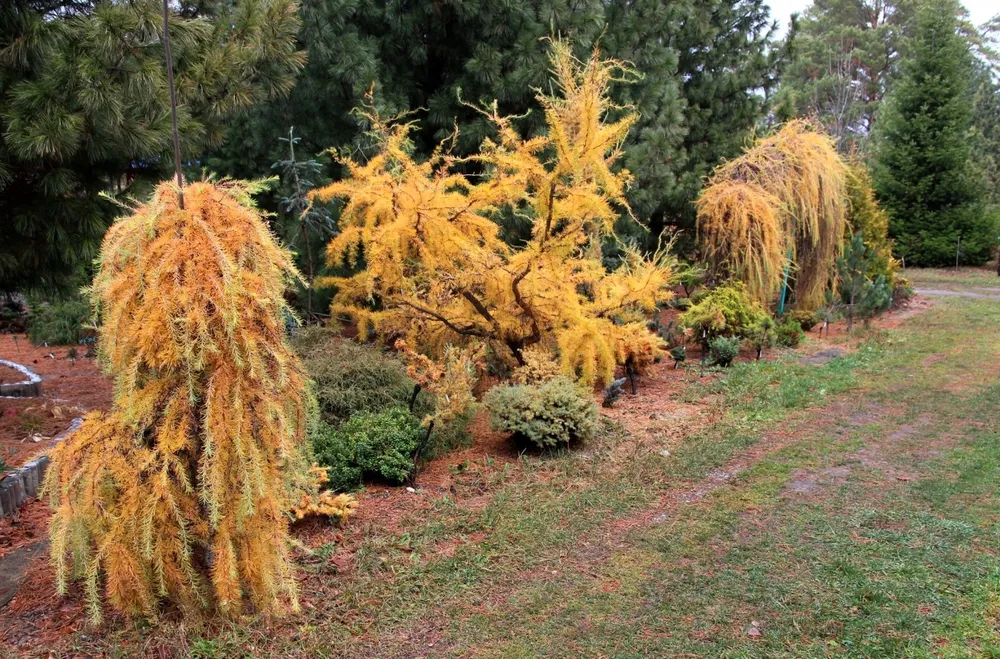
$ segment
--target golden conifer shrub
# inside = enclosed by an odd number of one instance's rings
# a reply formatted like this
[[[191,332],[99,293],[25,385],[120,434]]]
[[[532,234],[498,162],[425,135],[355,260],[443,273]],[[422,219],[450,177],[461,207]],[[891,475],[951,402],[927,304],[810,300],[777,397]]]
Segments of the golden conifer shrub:
[[[550,55],[557,93],[538,96],[549,128],[545,134],[523,139],[509,118],[500,115],[495,106],[481,110],[496,128],[496,139],[486,141],[473,161],[488,175],[474,180],[455,172],[457,162],[440,148],[428,162],[414,162],[408,148],[409,124],[388,125],[372,116],[383,149],[363,165],[346,159],[349,177],[315,192],[317,199],[345,198],[340,234],[327,247],[328,262],[357,264],[363,254],[365,269],[352,276],[328,278],[323,283],[337,287],[331,311],[355,318],[363,330],[372,330],[388,342],[402,337],[415,351],[442,360],[448,344],[485,345],[523,366],[525,349],[536,345],[558,354],[563,371],[587,383],[611,381],[619,357],[637,351],[622,344],[636,335],[621,324],[644,323],[643,315],[670,298],[673,260],[665,250],[649,260],[629,251],[626,265],[609,273],[602,263],[602,241],[614,238],[614,221],[629,208],[624,195],[632,175],[615,167],[621,145],[637,115],[612,105],[607,94],[610,83],[631,74],[621,63],[601,59],[597,52],[585,63],[573,58],[566,44],[555,42]],[[496,216],[502,212],[512,213],[532,223],[531,239],[512,247],[501,240]],[[609,122],[612,111],[621,117]]]
[[[297,276],[289,253],[276,243],[260,213],[252,205],[253,184],[229,181],[194,183],[184,190],[185,209],[180,209],[175,185],[163,182],[148,203],[113,224],[103,243],[90,296],[100,314],[99,357],[115,381],[113,407],[109,412],[88,414],[82,427],[55,450],[45,485],[54,511],[51,526],[52,556],[61,592],[73,575],[83,579],[94,619],[100,619],[101,583],[109,603],[126,614],[154,616],[162,599],[173,601],[186,611],[213,610],[235,615],[248,603],[257,611],[276,613],[296,604],[296,588],[287,548],[290,509],[302,515],[335,508],[349,515],[353,502],[299,499],[291,481],[301,480],[305,440],[308,398],[306,373],[285,339],[285,323],[292,316],[283,298],[284,286]]]
[[[822,305],[825,292],[831,281],[836,258],[842,248],[848,207],[847,166],[836,150],[833,141],[821,128],[806,120],[792,120],[772,135],[758,140],[740,156],[717,167],[697,201],[699,238],[716,273],[742,280],[754,298],[768,306],[777,297],[785,267],[791,264],[794,283],[795,307],[812,310]]]

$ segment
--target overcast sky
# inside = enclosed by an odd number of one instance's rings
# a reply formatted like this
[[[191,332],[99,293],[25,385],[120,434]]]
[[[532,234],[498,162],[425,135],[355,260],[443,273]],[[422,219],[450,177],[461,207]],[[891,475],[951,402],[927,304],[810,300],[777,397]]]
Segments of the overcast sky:
[[[772,11],[771,16],[780,21],[782,32],[787,28],[788,19],[791,14],[797,12],[801,13],[812,4],[811,0],[769,0]],[[1000,12],[1000,4],[995,0],[963,0],[963,3],[970,12],[970,17],[974,24],[979,25],[985,22]]]

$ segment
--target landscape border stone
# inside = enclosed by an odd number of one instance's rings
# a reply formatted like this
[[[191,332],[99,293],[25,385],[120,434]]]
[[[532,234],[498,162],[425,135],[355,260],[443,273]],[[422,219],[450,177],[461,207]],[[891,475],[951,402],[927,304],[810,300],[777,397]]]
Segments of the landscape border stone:
[[[26,379],[20,382],[8,383],[0,383],[0,396],[5,397],[37,397],[41,395],[41,377],[23,365],[4,359],[0,359],[1,364],[20,372],[24,375]]]
[[[38,496],[45,473],[50,463],[50,459],[47,455],[43,455],[4,475],[0,480],[0,518],[11,515],[21,508],[28,499]],[[68,427],[53,439],[57,442],[61,442],[79,428],[82,423],[82,417],[73,419]]]

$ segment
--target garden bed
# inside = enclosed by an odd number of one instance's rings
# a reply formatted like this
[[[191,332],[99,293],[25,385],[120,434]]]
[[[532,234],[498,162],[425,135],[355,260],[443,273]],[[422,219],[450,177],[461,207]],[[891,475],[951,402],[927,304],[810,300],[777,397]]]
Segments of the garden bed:
[[[32,397],[40,395],[40,377],[20,364],[0,359],[0,396],[7,397]]]
[[[472,425],[473,444],[431,461],[419,472],[414,489],[369,484],[358,496],[359,511],[343,529],[315,519],[296,524],[292,533],[305,549],[295,552],[304,614],[275,622],[260,631],[260,643],[267,645],[266,636],[287,636],[338,601],[360,569],[384,553],[391,554],[408,541],[409,533],[447,500],[453,503],[456,516],[470,515],[496,505],[498,493],[519,483],[537,482],[530,487],[541,487],[547,478],[559,479],[558,473],[548,474],[546,455],[521,453],[503,434],[491,432],[481,411]],[[701,367],[697,350],[693,350],[686,365],[675,371],[670,359],[654,365],[649,374],[638,380],[638,395],[626,394],[614,408],[601,411],[612,422],[601,439],[575,450],[584,455],[593,453],[602,470],[630,469],[638,453],[673,453],[687,438],[713,422],[719,412],[718,401],[701,389],[723,375],[722,369]],[[4,624],[0,624],[0,645],[20,652],[57,647],[87,627],[83,595],[75,585],[66,599],[56,596],[54,578],[46,553],[30,559],[20,591],[3,611]],[[165,648],[168,654],[187,646],[176,612],[165,613],[163,631],[154,639],[138,640],[121,617],[106,609],[106,623],[126,651],[155,652]],[[0,556],[44,539],[49,511],[40,501],[27,505],[15,519],[0,523]],[[97,407],[110,401],[110,386],[91,363],[49,359],[42,365],[49,374],[62,371],[65,379],[77,377],[80,397],[62,401]],[[808,341],[796,352],[804,357],[836,347],[850,353],[855,340],[845,337],[841,322],[831,328],[830,339],[818,337],[817,329],[807,333]],[[483,531],[444,536],[433,549],[433,557],[450,557],[484,541]],[[873,322],[875,330],[892,327],[927,305],[920,298],[907,308],[891,312]],[[104,399],[86,392],[85,383],[105,388]],[[780,353],[776,349],[765,353],[765,359],[775,359]],[[344,623],[345,611],[328,612]],[[101,645],[98,638],[89,634],[87,643]],[[744,352],[739,361],[751,361],[752,357]]]
[[[95,409],[104,409],[110,405],[112,389],[110,379],[102,374],[92,358],[71,358],[72,351],[82,354],[85,350],[80,346],[60,346],[38,347],[32,346],[25,335],[0,335],[0,358],[24,365],[42,378],[41,396],[29,398],[0,398],[0,459],[9,467],[19,466],[50,449],[55,436],[67,428],[73,419]]]

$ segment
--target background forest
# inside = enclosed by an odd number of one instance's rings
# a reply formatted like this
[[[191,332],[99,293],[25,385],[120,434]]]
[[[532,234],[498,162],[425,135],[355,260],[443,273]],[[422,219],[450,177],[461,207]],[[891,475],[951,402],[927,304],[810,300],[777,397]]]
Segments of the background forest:
[[[475,105],[493,101],[529,135],[544,124],[535,91],[550,84],[545,37],[561,34],[581,57],[599,45],[602,55],[630,62],[642,76],[611,89],[615,103],[632,106],[639,116],[618,162],[635,176],[626,196],[643,230],[623,214],[621,231],[650,250],[664,229],[682,230],[676,246],[685,254],[694,250],[694,200],[711,168],[739,153],[750,137],[794,116],[816,116],[834,137],[839,150],[873,165],[879,200],[889,213],[898,256],[917,266],[955,263],[983,263],[995,249],[994,210],[1000,198],[1000,100],[993,38],[1000,23],[974,26],[953,0],[826,0],[815,3],[780,37],[764,0],[647,2],[592,1],[424,2],[254,0],[238,2],[176,2],[173,18],[183,160],[189,178],[205,173],[251,179],[279,175],[281,181],[259,199],[309,277],[321,274],[323,246],[337,230],[338,205],[304,208],[307,189],[342,178],[345,170],[325,150],[362,158],[372,155],[373,141],[367,119],[356,111],[369,93],[382,116],[404,114],[417,124],[410,138],[415,158],[427,158],[444,137],[456,156],[470,155],[493,129]],[[168,110],[156,2],[106,3],[16,0],[0,9],[0,215],[0,288],[7,292],[74,288],[116,211],[113,199],[145,198],[169,166]],[[950,180],[945,198],[926,205],[920,183],[944,167]],[[919,5],[934,4],[937,24],[920,32]],[[523,238],[524,225],[511,217],[505,233],[511,243]],[[302,293],[296,305],[310,313],[326,305]]]

